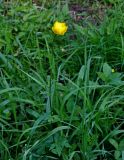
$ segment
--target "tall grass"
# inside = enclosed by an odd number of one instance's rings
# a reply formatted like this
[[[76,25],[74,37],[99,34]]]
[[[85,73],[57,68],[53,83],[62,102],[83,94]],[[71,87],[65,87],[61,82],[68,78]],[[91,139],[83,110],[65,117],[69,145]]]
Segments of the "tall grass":
[[[106,159],[112,160],[114,159],[119,160],[124,159],[124,108],[124,90],[123,71],[124,49],[123,34],[124,24],[123,1],[119,3],[115,3],[112,8],[108,10],[103,22],[96,26],[88,22],[86,27],[76,23],[71,19],[69,14],[68,5],[63,2],[54,2],[51,8],[45,1],[38,7],[30,2],[17,2],[10,3],[1,3],[0,10],[0,17],[1,21],[0,26],[0,160],[41,160],[57,159],[70,160],[93,160],[97,159],[101,160]],[[66,21],[69,26],[68,32],[63,37],[54,35],[51,30],[52,25],[55,20]],[[111,69],[115,70],[114,74]]]

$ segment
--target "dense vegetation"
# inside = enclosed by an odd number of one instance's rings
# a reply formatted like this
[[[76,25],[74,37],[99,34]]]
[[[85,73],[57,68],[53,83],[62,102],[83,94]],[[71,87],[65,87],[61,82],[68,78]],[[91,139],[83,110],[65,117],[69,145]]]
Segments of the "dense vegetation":
[[[0,2],[0,160],[48,160],[52,159],[73,160],[124,160],[124,80],[124,25],[124,1],[120,1],[108,0],[109,1],[91,3],[78,1],[78,5],[87,9],[92,8],[95,23],[92,22],[93,15],[89,21],[89,13],[72,11],[72,4],[75,5],[71,0],[68,4],[67,1],[42,1],[37,4],[27,1]],[[51,29],[55,20],[66,22],[68,26],[68,32],[63,36],[55,35]],[[101,18],[97,9],[105,6]],[[76,13],[79,20],[75,19],[72,12]]]

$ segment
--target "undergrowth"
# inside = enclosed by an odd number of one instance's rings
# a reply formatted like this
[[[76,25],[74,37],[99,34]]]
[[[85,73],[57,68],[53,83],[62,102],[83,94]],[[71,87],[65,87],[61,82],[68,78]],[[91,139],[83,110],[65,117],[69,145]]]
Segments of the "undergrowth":
[[[124,160],[124,83],[123,78],[124,66],[124,5],[123,1],[112,3],[112,7],[107,10],[103,20],[96,26],[84,19],[83,22],[76,23],[70,15],[68,4],[63,1],[57,2],[55,1],[51,4],[44,1],[38,7],[35,3],[14,1],[0,4],[0,154],[1,160],[47,160],[51,159],[74,160]],[[56,20],[68,23],[68,32],[63,36],[57,36],[52,32],[51,27]]]

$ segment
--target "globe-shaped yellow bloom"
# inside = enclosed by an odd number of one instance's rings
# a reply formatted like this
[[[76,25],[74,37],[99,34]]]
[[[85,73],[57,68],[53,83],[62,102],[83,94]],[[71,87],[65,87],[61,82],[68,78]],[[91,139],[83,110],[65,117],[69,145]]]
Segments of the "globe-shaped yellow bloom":
[[[63,35],[67,32],[68,26],[65,24],[67,23],[61,22],[56,21],[53,26],[52,29],[53,32],[58,35]]]

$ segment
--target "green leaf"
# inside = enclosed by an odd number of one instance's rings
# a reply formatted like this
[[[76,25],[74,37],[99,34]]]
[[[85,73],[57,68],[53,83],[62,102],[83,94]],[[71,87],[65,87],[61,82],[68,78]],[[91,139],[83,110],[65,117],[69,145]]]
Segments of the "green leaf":
[[[62,153],[62,150],[65,148],[69,148],[70,146],[66,138],[65,138],[61,136],[57,137],[57,136],[53,139],[55,139],[55,143],[52,144],[50,148],[51,151],[55,154],[59,155],[59,157]]]
[[[121,152],[119,151],[115,151],[114,156],[116,160],[119,160],[120,156],[121,156]]]
[[[26,112],[36,118],[40,117],[40,114],[37,112],[29,108],[28,109],[27,107]]]
[[[69,12],[68,4],[65,4],[62,9],[62,12],[63,16],[67,16]]]
[[[70,114],[74,108],[75,104],[73,98],[70,98],[67,103],[67,110]]]
[[[117,151],[118,149],[118,144],[114,139],[110,138],[109,141],[115,148]]]
[[[99,78],[105,82],[107,81],[107,78],[105,74],[101,72],[99,72],[97,73]]]
[[[111,75],[112,71],[112,68],[106,63],[104,63],[103,68],[103,72],[107,77]]]
[[[85,71],[85,66],[83,65],[80,70],[78,75],[77,84],[79,85],[81,79],[82,81],[84,79]]]
[[[79,34],[84,35],[86,36],[87,30],[88,29],[84,28],[83,27],[76,24],[74,24],[74,26],[79,33]]]
[[[120,151],[124,151],[124,139],[122,139],[119,144],[119,149]]]
[[[122,160],[124,160],[124,151],[122,151]]]
[[[12,70],[12,66],[7,58],[4,54],[0,53],[0,63],[4,63],[5,65],[8,69]]]

